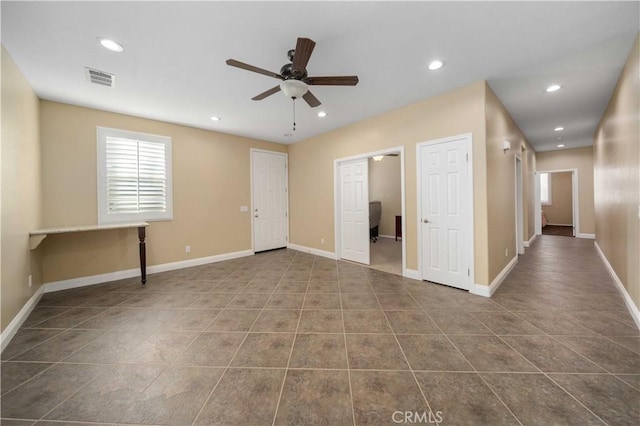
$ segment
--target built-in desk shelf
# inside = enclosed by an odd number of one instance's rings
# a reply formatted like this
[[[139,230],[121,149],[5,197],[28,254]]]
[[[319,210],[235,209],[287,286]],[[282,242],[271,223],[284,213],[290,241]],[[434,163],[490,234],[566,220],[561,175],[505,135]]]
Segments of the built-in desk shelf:
[[[142,284],[146,283],[146,246],[145,242],[146,234],[146,227],[150,225],[145,222],[138,222],[134,223],[127,223],[103,225],[84,225],[43,229],[35,230],[29,232],[30,244],[30,249],[35,250],[46,237],[51,234],[62,234],[82,232],[88,232],[134,228],[138,229],[141,274]]]

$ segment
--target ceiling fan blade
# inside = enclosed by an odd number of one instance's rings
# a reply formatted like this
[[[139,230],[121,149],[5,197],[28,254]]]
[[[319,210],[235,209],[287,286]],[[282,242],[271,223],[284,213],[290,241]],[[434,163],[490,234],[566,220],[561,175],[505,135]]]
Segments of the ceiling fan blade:
[[[261,100],[276,93],[281,90],[280,86],[278,85],[274,87],[252,98],[254,101]]]
[[[321,102],[313,95],[311,91],[307,91],[303,96],[303,98],[311,108],[321,105]]]
[[[250,65],[233,59],[228,59],[226,62],[227,65],[258,73],[282,80],[285,80],[282,76],[274,72]]]
[[[343,86],[354,86],[358,84],[359,80],[357,76],[326,76],[322,77],[307,77],[304,81],[309,85],[320,85]]]
[[[295,76],[302,76],[304,73],[307,65],[316,43],[310,39],[306,38],[298,38],[293,60],[292,71]]]

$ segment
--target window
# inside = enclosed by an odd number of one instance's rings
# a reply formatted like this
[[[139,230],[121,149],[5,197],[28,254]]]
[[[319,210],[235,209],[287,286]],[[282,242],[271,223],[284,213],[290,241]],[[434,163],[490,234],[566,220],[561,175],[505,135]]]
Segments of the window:
[[[551,174],[544,172],[539,174],[540,180],[540,200],[542,205],[551,205],[552,203],[551,179]]]
[[[173,216],[172,203],[172,182],[171,141],[170,137],[152,135],[113,129],[97,127],[98,173],[98,223],[103,224],[138,221],[171,220]]]

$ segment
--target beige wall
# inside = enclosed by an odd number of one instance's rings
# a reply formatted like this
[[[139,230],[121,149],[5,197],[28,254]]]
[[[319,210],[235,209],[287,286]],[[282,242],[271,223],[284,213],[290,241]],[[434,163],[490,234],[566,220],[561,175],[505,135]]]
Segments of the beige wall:
[[[405,153],[407,267],[416,271],[418,262],[417,256],[416,157],[416,143],[467,133],[472,133],[473,144],[474,189],[475,193],[474,207],[475,213],[474,224],[476,283],[488,284],[486,251],[487,240],[486,225],[486,183],[484,129],[484,82],[477,83],[464,87],[306,140],[289,147],[290,165],[290,197],[291,201],[290,236],[293,243],[308,247],[334,252],[334,160],[403,145]]]
[[[46,227],[97,224],[96,126],[101,126],[168,136],[172,137],[174,219],[170,221],[152,222],[147,231],[147,261],[149,266],[251,249],[251,221],[249,212],[240,212],[240,205],[250,205],[250,147],[285,152],[287,146],[156,121],[42,100],[40,106],[40,129],[42,137],[42,160],[44,220]],[[96,233],[68,234],[48,237],[42,244],[44,282],[49,282],[134,268],[138,266],[136,233],[131,229]],[[185,253],[185,245],[191,245],[191,253]]]
[[[2,158],[1,181],[2,185],[1,208],[1,329],[4,330],[15,316],[41,285],[39,251],[30,251],[28,232],[41,226],[42,207],[41,202],[41,157],[38,126],[38,99],[33,91],[7,52],[2,46],[1,59],[2,64],[1,71],[1,136],[2,142],[1,152]],[[33,274],[33,286],[28,288],[28,277]]]
[[[551,187],[552,203],[549,205],[543,205],[542,208],[549,224],[562,225],[573,225],[572,190],[572,172],[560,172],[551,174]]]
[[[579,213],[577,234],[595,234],[595,223],[593,165],[593,147],[585,147],[580,148],[541,152],[537,154],[537,171],[544,171],[577,169],[578,173],[578,189],[579,201],[578,212]]]
[[[488,239],[489,283],[494,280],[513,258],[517,256],[516,247],[516,214],[515,187],[516,181],[515,162],[517,152],[522,158],[524,146],[523,171],[525,187],[527,170],[525,166],[529,161],[526,156],[536,155],[519,128],[506,109],[488,85],[486,85],[486,150],[488,225]],[[523,203],[523,219],[533,201],[532,192],[523,190],[527,197]],[[511,150],[503,151],[503,143],[506,139],[511,145]],[[527,240],[528,224],[523,223],[523,234]]]
[[[640,216],[640,147],[640,37],[638,37],[633,47],[608,106],[594,136],[594,161],[596,218],[595,229],[597,242],[636,305],[640,308]]]
[[[382,161],[377,162],[369,158],[369,197],[370,201],[381,201],[382,212],[379,230],[379,235],[395,236],[395,215],[402,216],[401,195],[401,164],[400,157],[385,156]]]

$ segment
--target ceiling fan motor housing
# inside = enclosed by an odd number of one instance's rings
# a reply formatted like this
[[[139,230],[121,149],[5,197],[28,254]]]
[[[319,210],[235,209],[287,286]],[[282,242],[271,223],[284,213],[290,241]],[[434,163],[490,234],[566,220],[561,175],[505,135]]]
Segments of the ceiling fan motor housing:
[[[292,67],[293,63],[290,63],[283,65],[280,70],[280,74],[285,80],[290,79],[294,79],[301,80],[307,77],[308,75],[306,68],[303,74],[297,76],[293,74]]]

